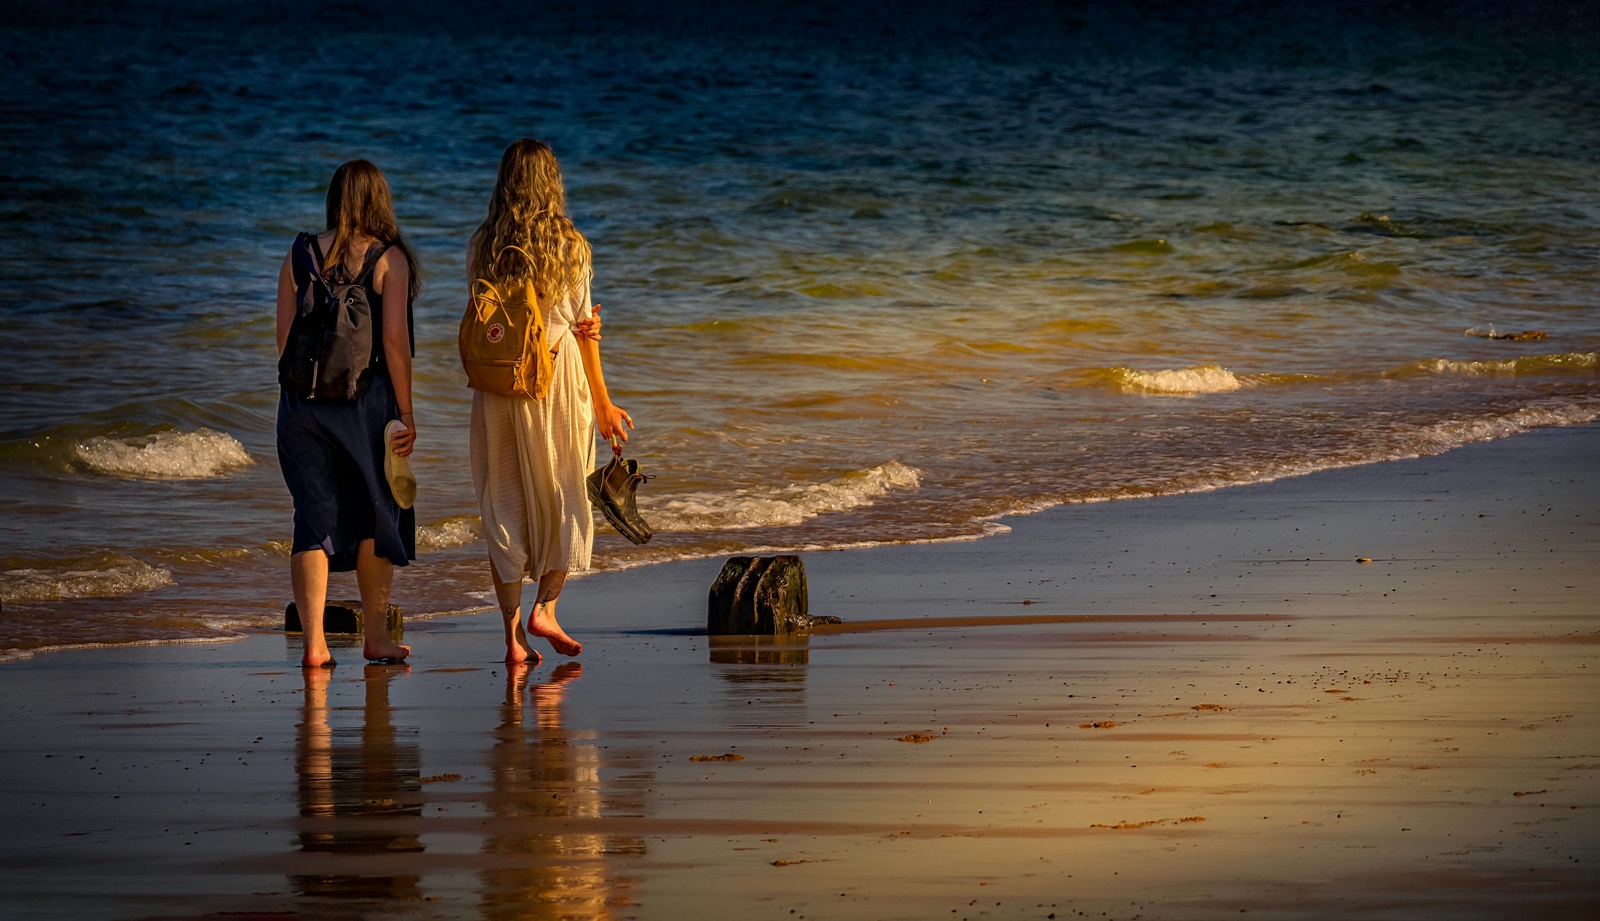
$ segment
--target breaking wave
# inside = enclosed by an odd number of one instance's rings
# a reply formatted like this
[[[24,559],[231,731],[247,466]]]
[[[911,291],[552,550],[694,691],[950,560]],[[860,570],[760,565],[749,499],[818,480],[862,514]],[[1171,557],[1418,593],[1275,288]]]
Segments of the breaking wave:
[[[1388,371],[1317,374],[1297,373],[1264,373],[1238,374],[1219,365],[1209,364],[1186,368],[1148,371],[1124,367],[1115,367],[1094,372],[1092,379],[1109,383],[1125,393],[1167,396],[1188,396],[1229,392],[1257,386],[1353,382],[1375,379],[1416,378],[1435,376],[1473,377],[1526,377],[1548,375],[1592,374],[1600,370],[1600,352],[1573,352],[1531,355],[1503,359],[1463,360],[1436,358],[1416,360]]]
[[[133,558],[116,555],[107,555],[102,557],[65,561],[58,564],[0,570],[0,600],[9,603],[21,601],[52,601],[70,599],[114,596],[153,590],[174,584],[170,570]]]
[[[240,442],[228,434],[204,428],[189,432],[168,431],[156,434],[119,438],[97,436],[72,446],[73,458],[78,465],[98,474],[137,479],[207,479],[223,476],[235,469],[252,465],[254,461]]]
[[[1180,396],[1234,391],[1246,386],[1246,382],[1226,368],[1214,364],[1182,369],[1142,371],[1124,367],[1113,368],[1110,372],[1111,377],[1125,392]]]
[[[1419,361],[1401,368],[1399,374],[1427,374],[1461,376],[1521,376],[1592,372],[1600,367],[1600,353],[1589,352],[1585,353],[1561,353],[1532,355],[1500,360],[1472,360],[1462,361],[1440,358]]]
[[[794,525],[822,514],[846,510],[870,504],[893,489],[914,489],[920,485],[920,472],[895,460],[879,466],[851,472],[825,482],[793,484],[782,488],[736,490],[730,493],[694,493],[667,499],[650,507],[650,519],[657,530],[700,531]]]
[[[463,514],[443,519],[431,525],[419,525],[416,530],[416,545],[422,549],[442,549],[468,545],[482,538],[481,521],[480,516],[473,514]]]

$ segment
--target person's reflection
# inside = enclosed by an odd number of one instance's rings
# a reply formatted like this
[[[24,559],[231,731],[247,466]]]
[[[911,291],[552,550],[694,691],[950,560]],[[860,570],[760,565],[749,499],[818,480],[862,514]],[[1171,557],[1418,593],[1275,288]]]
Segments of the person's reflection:
[[[638,838],[616,838],[562,827],[566,818],[599,819],[605,811],[643,809],[639,803],[604,803],[598,750],[586,734],[565,728],[561,706],[569,685],[582,675],[582,664],[571,661],[555,669],[548,680],[528,688],[530,669],[525,665],[510,667],[505,698],[489,757],[491,785],[488,801],[494,831],[484,840],[483,854],[507,857],[482,871],[482,916],[489,919],[536,918],[610,919],[615,908],[633,903],[622,892],[632,881],[608,876],[605,857],[644,854],[644,843]],[[546,817],[559,820],[556,825],[538,820]],[[531,697],[531,714],[524,704]]]
[[[297,727],[297,766],[300,812],[299,851],[328,854],[333,869],[350,857],[421,851],[423,847],[417,834],[422,808],[419,753],[415,729],[396,730],[391,718],[389,683],[398,675],[410,674],[409,665],[366,665],[364,719],[361,728],[330,728],[326,695],[331,669],[306,669],[302,721]],[[289,885],[296,895],[311,899],[414,900],[421,897],[418,875],[373,875],[377,865],[369,861],[354,861],[361,872],[289,876]]]

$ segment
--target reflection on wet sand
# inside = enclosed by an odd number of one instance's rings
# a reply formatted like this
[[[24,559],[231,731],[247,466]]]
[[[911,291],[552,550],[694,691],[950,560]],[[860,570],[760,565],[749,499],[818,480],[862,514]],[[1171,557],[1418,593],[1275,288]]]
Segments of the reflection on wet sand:
[[[509,865],[500,862],[482,871],[481,916],[490,919],[535,918],[610,919],[616,909],[632,905],[633,879],[612,874],[607,859],[646,854],[642,838],[574,832],[543,832],[541,818],[595,818],[617,814],[642,814],[642,801],[609,794],[602,782],[600,757],[590,732],[568,729],[564,724],[562,707],[567,688],[582,675],[582,664],[570,661],[554,670],[548,680],[529,687],[529,667],[513,666],[508,673],[505,699],[488,758],[491,782],[485,805],[495,818],[523,821],[495,823],[494,828],[515,827],[518,833],[489,835],[483,843],[483,854],[519,858]],[[648,784],[649,774],[621,778],[610,790],[641,790]]]
[[[805,666],[809,660],[809,637],[803,634],[764,636],[708,636],[710,662],[715,664],[736,665],[748,665]],[[723,670],[724,677],[733,682],[760,675],[759,680],[804,683],[804,669]]]
[[[724,700],[733,714],[735,726],[759,728],[799,727],[806,724],[805,682],[809,657],[809,638],[803,634],[768,636],[714,636],[708,638],[710,662],[717,666],[715,673],[728,684]]]
[[[331,670],[306,669],[302,718],[297,727],[296,765],[300,813],[298,841],[299,851],[339,855],[338,860],[424,850],[418,834],[422,807],[419,753],[416,728],[397,729],[392,722],[388,688],[394,677],[411,673],[406,665],[367,665],[364,670],[365,694],[362,726],[330,728],[328,717],[327,691]],[[354,872],[289,876],[290,890],[304,899],[377,900],[414,900],[422,897],[418,875],[382,875]],[[357,860],[360,869],[383,864]]]

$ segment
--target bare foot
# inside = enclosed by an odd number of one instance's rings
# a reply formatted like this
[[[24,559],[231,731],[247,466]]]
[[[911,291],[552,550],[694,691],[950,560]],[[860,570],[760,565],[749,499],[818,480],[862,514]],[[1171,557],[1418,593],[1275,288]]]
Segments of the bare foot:
[[[336,663],[327,647],[323,645],[318,649],[306,649],[302,657],[301,665],[303,669],[312,668],[333,668]]]
[[[363,655],[368,660],[385,660],[397,662],[405,660],[412,652],[411,647],[396,642],[387,636],[378,641],[366,640],[363,647]]]
[[[505,662],[509,665],[525,665],[530,668],[539,665],[543,657],[528,644],[527,637],[519,618],[512,618],[508,624],[509,634],[506,639],[507,647]],[[526,680],[525,672],[522,679]]]
[[[549,641],[557,653],[570,657],[580,655],[583,646],[566,634],[555,618],[554,602],[536,604],[528,621],[527,633],[542,637]]]

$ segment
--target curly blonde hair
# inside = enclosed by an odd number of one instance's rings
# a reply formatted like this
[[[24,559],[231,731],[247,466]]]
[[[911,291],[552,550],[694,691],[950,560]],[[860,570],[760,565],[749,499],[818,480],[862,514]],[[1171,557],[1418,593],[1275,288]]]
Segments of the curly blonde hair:
[[[511,144],[503,155],[486,218],[473,233],[469,246],[469,267],[472,277],[498,283],[503,280],[531,280],[540,296],[558,301],[581,296],[592,279],[592,255],[590,244],[569,219],[561,170],[550,145],[538,140],[525,138]]]

